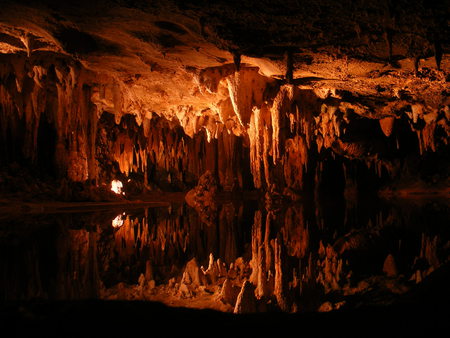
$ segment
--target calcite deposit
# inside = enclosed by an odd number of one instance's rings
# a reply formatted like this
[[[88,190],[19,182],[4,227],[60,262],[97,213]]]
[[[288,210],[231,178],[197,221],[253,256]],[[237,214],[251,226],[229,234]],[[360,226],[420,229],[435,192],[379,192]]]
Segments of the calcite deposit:
[[[17,163],[54,178],[100,185],[121,177],[127,191],[128,178],[140,192],[157,188],[165,190],[188,190],[207,169],[217,178],[220,189],[224,191],[259,189],[280,193],[310,191],[324,180],[326,162],[335,160],[350,180],[363,162],[370,174],[382,178],[377,186],[412,176],[427,183],[441,182],[441,190],[448,190],[447,174],[443,168],[449,160],[430,171],[431,163],[413,167],[413,163],[435,161],[448,151],[449,122],[447,28],[442,20],[448,7],[414,2],[407,6],[372,2],[345,5],[323,0],[316,3],[278,4],[255,3],[239,10],[226,3],[199,7],[193,2],[162,1],[154,4],[66,4],[5,2],[0,15],[0,115],[2,144],[0,158],[2,167]]]

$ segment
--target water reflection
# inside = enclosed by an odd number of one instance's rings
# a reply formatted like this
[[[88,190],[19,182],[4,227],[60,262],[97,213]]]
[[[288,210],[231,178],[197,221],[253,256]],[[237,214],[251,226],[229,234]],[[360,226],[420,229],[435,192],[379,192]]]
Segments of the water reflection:
[[[126,214],[124,213],[122,214],[120,214],[113,219],[112,221],[112,225],[114,228],[118,228],[122,226],[124,223],[124,221],[122,217]]]
[[[173,305],[214,308],[225,311],[245,312],[279,310],[290,312],[315,310],[326,311],[359,303],[389,303],[425,278],[450,258],[450,239],[448,227],[448,205],[434,202],[417,205],[359,204],[343,210],[336,210],[330,205],[317,205],[305,203],[291,204],[275,210],[267,210],[254,201],[246,203],[229,202],[217,205],[214,224],[205,224],[194,210],[184,205],[133,210],[116,210],[79,214],[43,215],[20,219],[4,219],[0,228],[0,287],[2,300],[34,299],[76,299],[85,298],[157,300]]]

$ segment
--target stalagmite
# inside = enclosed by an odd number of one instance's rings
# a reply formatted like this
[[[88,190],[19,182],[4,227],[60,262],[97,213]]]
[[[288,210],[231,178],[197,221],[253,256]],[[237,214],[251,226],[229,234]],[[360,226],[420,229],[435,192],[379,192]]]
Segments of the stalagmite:
[[[234,310],[235,315],[236,314],[255,313],[257,309],[256,306],[256,299],[254,293],[254,287],[249,281],[245,281],[237,298]]]
[[[219,300],[227,304],[234,306],[236,303],[237,298],[240,290],[233,286],[230,280],[227,277],[223,283],[220,293],[218,297]]]
[[[219,275],[219,270],[217,265],[215,261],[214,262],[214,257],[211,252],[209,257],[209,261],[208,268],[205,270],[202,265],[201,269],[203,273],[204,276],[209,279],[209,283],[213,284],[213,286],[217,282]]]
[[[389,277],[395,277],[398,273],[397,267],[393,256],[391,255],[393,254],[389,254],[386,258],[383,265],[383,272]]]

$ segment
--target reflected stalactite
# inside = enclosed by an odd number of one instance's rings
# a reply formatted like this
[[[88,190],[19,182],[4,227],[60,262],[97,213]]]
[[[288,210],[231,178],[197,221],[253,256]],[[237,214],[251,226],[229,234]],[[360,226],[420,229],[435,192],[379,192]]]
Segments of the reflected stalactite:
[[[270,261],[266,260],[267,256],[271,257],[270,252],[266,253],[269,244],[265,241],[269,239],[264,237],[264,230],[265,228],[261,211],[256,211],[252,228],[252,259],[250,263],[252,269],[252,273],[249,280],[257,287],[255,293],[258,299],[260,299],[269,296],[270,292],[270,284],[273,284],[273,277],[271,282],[269,276],[273,276],[273,269],[271,272]]]
[[[97,297],[100,284],[97,246],[98,236],[96,232],[82,230],[71,230],[63,233],[63,237],[58,241],[59,263],[62,268],[59,272],[57,278],[57,299],[75,299]]]
[[[303,210],[303,205],[295,208],[293,207],[288,208],[285,214],[284,227],[280,231],[282,235],[283,241],[286,245],[289,256],[300,258],[304,258],[309,250],[309,233],[308,224],[305,220],[305,214]]]
[[[405,209],[402,217],[397,209],[381,210],[367,218],[357,217],[358,210],[349,211],[340,215],[344,220],[324,216],[326,209],[317,214],[305,204],[299,203],[275,210],[267,210],[234,203],[222,203],[217,206],[217,223],[205,224],[195,210],[180,205],[120,213],[124,224],[115,228],[111,222],[117,217],[116,211],[103,215],[73,218],[73,225],[67,229],[67,217],[33,238],[10,242],[0,231],[2,257],[0,264],[4,278],[0,280],[4,297],[11,299],[27,299],[36,297],[52,299],[76,299],[85,298],[154,300],[182,306],[207,307],[225,311],[243,311],[249,305],[253,311],[327,311],[346,306],[346,297],[356,296],[364,298],[368,290],[389,294],[396,295],[406,293],[415,283],[421,283],[448,261],[448,240],[445,233],[436,232],[446,221],[446,213],[439,209],[422,209],[431,213],[438,227],[426,230],[420,220],[418,208]],[[6,276],[13,276],[17,283],[11,284]],[[368,206],[358,204],[351,207],[357,209]],[[344,226],[333,226],[344,221]]]

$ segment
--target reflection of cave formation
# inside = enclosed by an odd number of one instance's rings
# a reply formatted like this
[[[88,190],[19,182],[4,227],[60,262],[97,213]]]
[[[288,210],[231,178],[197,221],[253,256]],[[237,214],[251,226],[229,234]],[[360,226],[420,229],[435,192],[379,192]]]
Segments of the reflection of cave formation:
[[[235,205],[228,203],[219,206],[215,224],[205,224],[195,211],[184,207],[147,209],[138,212],[84,216],[70,215],[62,217],[52,216],[45,226],[38,226],[32,240],[17,223],[35,227],[40,221],[23,220],[10,225],[20,240],[15,242],[2,241],[1,271],[14,277],[14,284],[5,278],[2,283],[6,300],[35,298],[52,299],[74,299],[96,297],[107,299],[155,300],[169,302],[186,300],[197,303],[199,307],[207,307],[228,311],[264,311],[279,309],[289,312],[301,312],[314,310],[327,311],[345,306],[349,296],[358,297],[367,302],[374,301],[363,297],[369,290],[377,290],[379,304],[389,304],[392,298],[405,293],[448,261],[448,232],[445,228],[447,214],[442,205],[416,207],[412,209],[382,207],[361,217],[330,218],[327,210],[311,211],[310,206],[299,204],[274,212],[248,205]],[[254,295],[241,300],[238,296],[246,287],[245,281],[250,281]],[[423,218],[433,218],[433,227],[423,227]],[[117,227],[114,222],[120,215],[121,225]],[[356,209],[349,209],[347,214],[355,213]]]
[[[448,270],[450,244],[448,230],[450,104],[449,95],[449,46],[448,7],[445,2],[409,1],[241,1],[218,1],[202,6],[191,0],[88,2],[56,4],[50,0],[35,2],[6,0],[0,12],[0,214],[5,215],[0,230],[0,264],[2,300],[70,300],[96,298],[111,300],[153,300],[171,305],[213,309],[229,312],[300,312],[357,309],[357,305],[391,305],[409,297],[416,298],[416,290]]]

